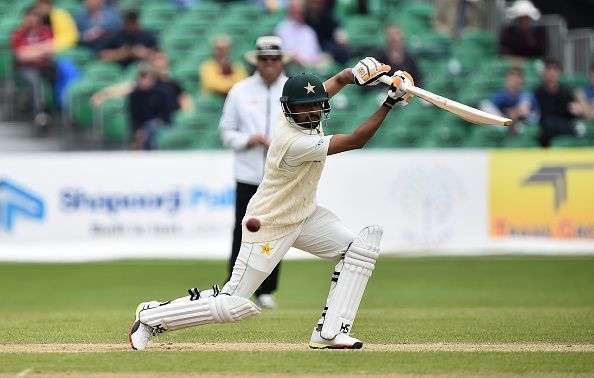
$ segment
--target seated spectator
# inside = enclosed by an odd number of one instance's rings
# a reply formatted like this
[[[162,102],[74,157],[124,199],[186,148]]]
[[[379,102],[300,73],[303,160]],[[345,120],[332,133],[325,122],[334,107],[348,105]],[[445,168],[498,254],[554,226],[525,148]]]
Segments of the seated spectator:
[[[395,71],[400,70],[410,73],[415,78],[415,85],[422,86],[422,75],[418,68],[415,58],[407,53],[405,46],[405,38],[402,29],[394,25],[388,25],[385,30],[385,37],[386,43],[385,47],[374,55],[379,61],[391,66],[391,70],[389,74],[392,75]]]
[[[324,63],[325,57],[319,44],[317,36],[315,32],[310,26],[305,23],[305,9],[302,0],[291,0],[288,6],[288,16],[275,28],[275,34],[282,39],[286,51],[292,55],[292,60],[299,65],[304,66],[319,66]]]
[[[213,39],[212,44],[214,59],[207,60],[202,63],[199,68],[199,75],[203,93],[213,93],[225,96],[234,84],[248,76],[242,64],[231,62],[230,57],[232,44],[230,39],[226,36],[218,36]]]
[[[592,65],[590,69],[589,80],[587,84],[580,88],[576,92],[576,98],[579,105],[576,107],[575,111],[578,116],[590,121],[594,121],[594,65]]]
[[[158,133],[161,129],[170,125],[172,113],[166,93],[162,88],[157,85],[158,76],[151,64],[143,61],[140,65],[135,86],[128,98],[128,103],[134,138],[133,147],[137,150],[150,150],[155,149],[156,138]]]
[[[170,110],[172,113],[180,110],[185,113],[191,114],[194,110],[191,96],[185,91],[180,83],[170,77],[169,66],[169,60],[167,56],[164,52],[156,52],[151,56],[150,61],[157,75],[157,79],[156,86],[161,88],[167,96]],[[129,80],[120,83],[114,84],[95,93],[91,98],[91,104],[95,107],[99,107],[105,101],[112,98],[127,96],[134,90],[136,82]]]
[[[307,0],[306,5],[306,14],[305,21],[315,32],[322,50],[332,55],[335,61],[344,65],[350,57],[349,48],[346,33],[342,30],[339,22],[334,15],[331,8],[327,7],[327,0]]]
[[[433,21],[434,28],[440,32],[458,38],[466,31],[480,29],[482,26],[482,22],[484,10],[484,4],[482,0],[441,0],[436,2],[437,9]]]
[[[521,68],[517,67],[513,67],[507,73],[505,79],[505,87],[492,95],[490,99],[481,103],[482,110],[495,114],[509,118],[513,120],[513,127],[512,132],[519,132],[521,128],[522,122],[534,122],[538,121],[539,113],[539,107],[535,95],[529,90],[524,89],[523,72]]]
[[[77,14],[75,18],[79,34],[79,43],[90,48],[95,52],[99,52],[103,46],[113,34],[121,29],[121,22],[117,13],[110,7],[104,4],[104,0],[85,0],[86,9]]]
[[[123,30],[116,32],[105,44],[100,53],[100,58],[105,61],[117,62],[124,67],[135,61],[148,59],[157,50],[157,40],[154,34],[149,31],[142,29],[139,24],[139,16],[137,11],[133,10],[128,10],[124,16],[124,26]]]
[[[561,72],[561,67],[559,63],[553,60],[547,60],[544,67],[542,84],[537,88],[535,92],[541,111],[540,122],[540,142],[543,147],[549,146],[552,138],[561,135],[575,135],[573,120],[577,112],[576,110],[578,106],[573,97],[572,91],[559,83],[559,79]]]
[[[545,54],[547,43],[546,29],[535,24],[540,17],[540,11],[528,0],[518,0],[508,9],[507,14],[511,21],[508,25],[503,28],[500,35],[499,50],[501,55],[520,58],[542,58]]]
[[[53,89],[55,82],[55,66],[53,57],[54,51],[54,43],[51,28],[42,24],[41,18],[34,7],[30,7],[23,15],[22,24],[11,36],[11,48],[15,59],[18,77],[26,84],[32,95],[33,109],[35,115],[34,122],[40,128],[45,129],[50,123],[49,109],[47,103],[48,99],[44,92],[44,79]]]
[[[35,7],[37,12],[41,16],[43,24],[50,27],[53,33],[54,44],[55,52],[66,50],[75,46],[78,40],[78,31],[74,20],[68,11],[58,8],[53,5],[53,0],[38,0]]]

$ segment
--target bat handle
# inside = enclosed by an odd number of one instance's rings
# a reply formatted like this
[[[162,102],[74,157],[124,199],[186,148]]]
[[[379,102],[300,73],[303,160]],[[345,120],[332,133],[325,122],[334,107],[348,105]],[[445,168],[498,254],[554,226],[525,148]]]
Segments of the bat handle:
[[[393,78],[386,75],[382,75],[378,80],[383,83],[389,86],[392,85],[393,81]],[[401,90],[407,91],[411,86],[408,84],[403,82],[400,87]]]

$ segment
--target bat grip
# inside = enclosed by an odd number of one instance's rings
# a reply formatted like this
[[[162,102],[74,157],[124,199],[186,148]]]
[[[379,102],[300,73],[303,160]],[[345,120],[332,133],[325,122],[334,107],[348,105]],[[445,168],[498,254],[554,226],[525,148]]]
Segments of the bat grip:
[[[386,75],[382,75],[378,80],[383,83],[389,86],[392,85],[393,82],[393,78]],[[402,82],[401,86],[400,84],[400,89],[406,91],[408,91],[412,86],[404,82]]]

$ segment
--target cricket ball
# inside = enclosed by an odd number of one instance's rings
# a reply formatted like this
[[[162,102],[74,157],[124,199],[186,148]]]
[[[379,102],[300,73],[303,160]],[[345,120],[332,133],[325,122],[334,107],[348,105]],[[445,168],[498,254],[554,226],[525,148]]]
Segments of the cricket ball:
[[[253,218],[249,218],[246,223],[246,227],[249,231],[253,232],[257,232],[259,229],[261,225],[260,220],[252,217]]]

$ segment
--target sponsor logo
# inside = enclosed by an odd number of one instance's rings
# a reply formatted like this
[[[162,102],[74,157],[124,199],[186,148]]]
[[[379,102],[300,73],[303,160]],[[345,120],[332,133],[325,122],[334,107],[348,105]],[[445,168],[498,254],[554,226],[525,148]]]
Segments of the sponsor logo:
[[[68,188],[61,191],[59,196],[60,208],[65,212],[70,213],[81,212],[104,213],[112,215],[131,212],[164,212],[172,214],[178,213],[184,208],[200,208],[217,209],[234,207],[235,189],[231,187],[219,190],[198,186],[185,191],[177,189],[161,192],[148,192],[144,193],[124,192],[105,193],[91,192],[77,188]]]
[[[340,332],[343,333],[347,334],[349,331],[351,324],[345,323],[341,323]]]
[[[0,179],[0,229],[9,233],[14,230],[16,219],[21,218],[39,221],[44,218],[44,204],[41,198],[37,196],[27,189],[15,183],[5,179]]]
[[[586,150],[564,150],[566,151],[506,152],[491,152],[490,192],[490,235],[500,237],[534,237],[568,239],[594,239],[594,198],[591,190],[594,185],[594,152]]]
[[[527,178],[522,184],[522,186],[539,185],[551,186],[554,192],[553,201],[553,207],[556,212],[558,212],[560,207],[567,201],[568,192],[567,173],[570,170],[575,170],[579,169],[584,170],[594,170],[594,163],[577,163],[575,164],[545,165],[541,167]]]
[[[391,191],[395,199],[391,201],[396,207],[393,213],[406,220],[401,226],[401,238],[408,242],[415,243],[429,244],[445,242],[452,238],[455,229],[454,222],[456,212],[466,201],[467,196],[464,184],[458,174],[445,165],[430,163],[416,163],[398,172]]]
[[[269,242],[265,243],[267,244],[261,244],[260,246],[261,250],[261,254],[266,254],[264,255],[270,256],[270,252],[271,254],[273,247],[272,249]]]

